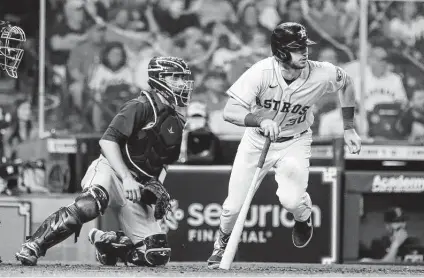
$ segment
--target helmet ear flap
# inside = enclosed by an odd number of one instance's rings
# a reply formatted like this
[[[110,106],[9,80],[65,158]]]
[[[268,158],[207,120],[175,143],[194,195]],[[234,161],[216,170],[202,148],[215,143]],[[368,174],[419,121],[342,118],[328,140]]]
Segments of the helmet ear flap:
[[[282,48],[283,49],[279,49],[277,53],[273,54],[276,56],[283,62],[286,63],[290,61],[291,60],[291,56],[290,52],[286,49]]]
[[[283,62],[289,62],[291,59],[291,55],[289,51],[285,49],[282,49],[281,53]]]

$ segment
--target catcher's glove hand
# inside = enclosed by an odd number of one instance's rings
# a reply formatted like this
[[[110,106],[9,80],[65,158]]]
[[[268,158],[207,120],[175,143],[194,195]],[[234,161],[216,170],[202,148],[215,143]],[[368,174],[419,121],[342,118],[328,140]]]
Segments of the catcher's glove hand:
[[[158,220],[162,219],[165,215],[171,208],[170,201],[170,196],[166,189],[163,186],[161,182],[154,178],[144,184],[141,195],[141,202],[148,205],[155,205],[155,209],[154,214],[155,219]]]

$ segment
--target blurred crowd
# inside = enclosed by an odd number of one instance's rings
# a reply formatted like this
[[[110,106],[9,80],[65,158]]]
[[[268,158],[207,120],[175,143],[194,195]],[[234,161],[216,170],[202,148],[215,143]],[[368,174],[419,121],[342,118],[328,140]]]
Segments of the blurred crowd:
[[[278,24],[285,21],[295,21],[305,25],[312,40],[319,44],[310,48],[310,59],[330,62],[345,69],[355,80],[358,106],[363,104],[366,111],[367,118],[364,124],[366,136],[374,138],[419,141],[424,141],[424,85],[421,77],[424,71],[423,44],[424,29],[423,4],[418,2],[370,1],[368,13],[368,56],[365,71],[365,97],[361,102],[359,55],[359,30],[360,12],[358,0],[152,0],[46,0],[46,95],[47,127],[72,133],[83,132],[102,132],[123,102],[137,94],[136,87],[147,89],[147,63],[153,55],[173,55],[183,57],[192,68],[195,80],[193,100],[206,105],[208,125],[214,134],[239,135],[245,130],[224,122],[222,118],[222,110],[227,98],[224,92],[245,70],[259,60],[270,55],[269,39],[272,29]],[[330,137],[342,136],[343,131],[339,103],[336,95],[327,95],[314,109],[316,115],[313,130],[315,136]],[[36,111],[37,100],[37,30],[29,30],[27,49],[19,79],[26,79],[15,87],[24,92]],[[27,19],[20,23],[31,26]]]

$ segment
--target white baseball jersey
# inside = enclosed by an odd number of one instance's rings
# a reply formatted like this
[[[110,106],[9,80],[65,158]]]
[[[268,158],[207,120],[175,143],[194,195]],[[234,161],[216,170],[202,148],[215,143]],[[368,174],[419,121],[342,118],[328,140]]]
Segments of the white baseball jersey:
[[[344,85],[346,78],[346,73],[341,69],[328,62],[309,61],[298,78],[289,85],[285,81],[282,75],[282,68],[274,57],[269,57],[256,63],[250,68],[231,86],[227,92],[229,96],[234,98],[253,113],[272,119],[279,123],[280,129],[279,137],[293,136],[309,129],[315,119],[311,108],[319,99],[323,94],[336,92]],[[259,128],[247,128],[248,132],[259,132]]]
[[[376,77],[368,66],[365,71],[365,99],[364,104],[367,111],[372,111],[376,104],[383,103],[403,102],[403,103],[407,102],[407,97],[405,89],[401,78],[398,74],[391,72],[387,72],[383,77]],[[359,76],[354,76],[354,80],[356,96],[356,101],[359,103],[361,95],[360,94],[360,83]]]

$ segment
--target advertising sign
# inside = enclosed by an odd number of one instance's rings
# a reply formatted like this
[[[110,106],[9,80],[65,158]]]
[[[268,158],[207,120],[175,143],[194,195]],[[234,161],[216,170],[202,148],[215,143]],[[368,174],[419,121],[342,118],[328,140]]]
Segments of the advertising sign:
[[[338,195],[337,172],[336,168],[330,167],[311,167],[308,190],[313,203],[312,216],[313,214],[314,236],[308,247],[301,249],[295,248],[292,242],[291,234],[294,223],[293,216],[281,206],[276,195],[277,185],[274,179],[274,173],[270,172],[265,178],[255,195],[246,220],[238,251],[235,259],[239,261],[274,262],[331,263],[337,261],[338,228]],[[165,221],[164,226],[167,231],[172,251],[172,261],[206,261],[213,249],[213,243],[217,235],[220,221],[219,217],[222,209],[221,205],[226,197],[231,167],[201,167],[171,166],[165,185],[174,199],[172,212]]]
[[[346,190],[354,192],[356,191],[361,192],[384,193],[422,193],[424,190],[424,174],[419,172],[398,172],[390,171],[392,172],[378,171],[369,172],[361,171],[351,171],[346,173]]]

